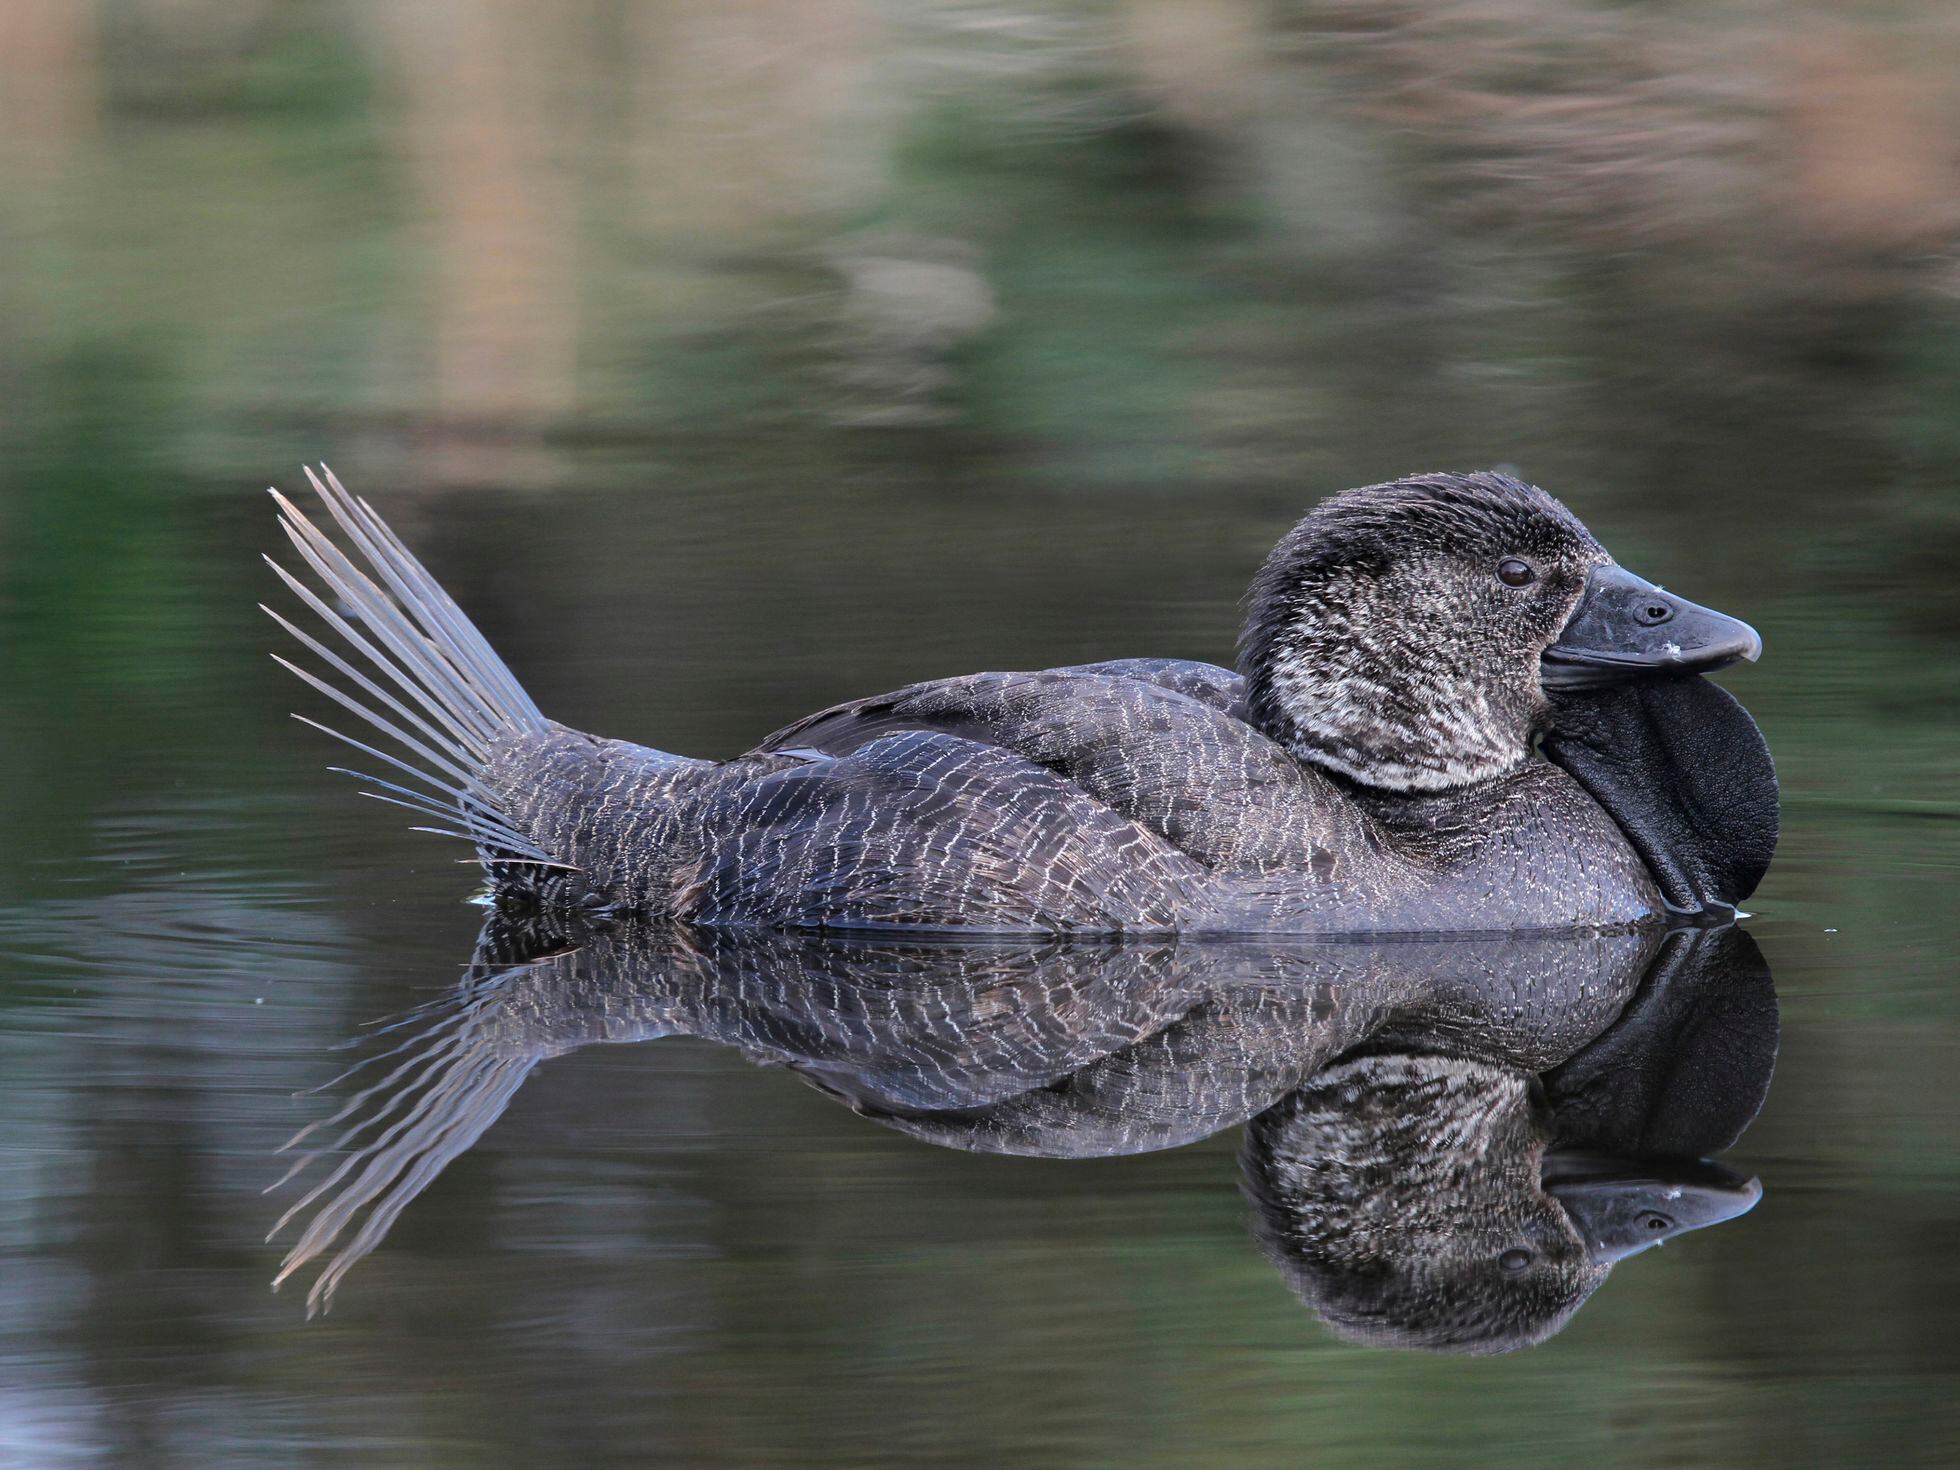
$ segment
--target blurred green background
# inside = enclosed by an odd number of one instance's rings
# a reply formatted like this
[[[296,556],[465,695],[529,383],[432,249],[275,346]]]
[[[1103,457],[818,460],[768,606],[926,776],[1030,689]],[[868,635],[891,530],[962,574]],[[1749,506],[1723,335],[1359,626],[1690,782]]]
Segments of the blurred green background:
[[[1943,3],[1224,0],[5,0],[0,34],[0,994],[0,1465],[1944,1464],[1960,1457],[1953,881],[1960,875],[1960,577],[1960,12]],[[1320,495],[1413,470],[1509,463],[1565,499],[1628,566],[1762,628],[1766,659],[1726,680],[1764,725],[1784,776],[1786,840],[1753,924],[1785,997],[1785,1058],[1765,1116],[1734,1156],[1768,1191],[1755,1215],[1626,1266],[1558,1341],[1515,1359],[1469,1364],[1339,1349],[1286,1294],[1245,1235],[1227,1138],[1175,1154],[1080,1167],[950,1156],[868,1128],[795,1084],[689,1042],[579,1055],[545,1068],[492,1136],[423,1199],[322,1324],[267,1296],[270,1160],[344,1033],[450,982],[469,951],[468,871],[319,770],[334,755],[284,716],[308,698],[265,660],[275,531],[260,489],[323,457],[420,549],[554,717],[696,755],[724,756],[820,704],[940,674],[1149,653],[1229,661],[1240,591],[1269,544]]]

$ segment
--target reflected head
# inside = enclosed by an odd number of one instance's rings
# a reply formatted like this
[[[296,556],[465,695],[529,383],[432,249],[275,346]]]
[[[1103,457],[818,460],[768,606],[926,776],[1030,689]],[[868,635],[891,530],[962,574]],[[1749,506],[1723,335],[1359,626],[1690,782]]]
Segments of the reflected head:
[[[1366,1345],[1489,1355],[1528,1346],[1554,1335],[1608,1274],[1610,1263],[1596,1262],[1565,1211],[1541,1186],[1540,1169],[1551,1130],[1528,1073],[1441,1057],[1379,1056],[1330,1067],[1249,1125],[1242,1166],[1262,1245],[1298,1295],[1340,1338]]]

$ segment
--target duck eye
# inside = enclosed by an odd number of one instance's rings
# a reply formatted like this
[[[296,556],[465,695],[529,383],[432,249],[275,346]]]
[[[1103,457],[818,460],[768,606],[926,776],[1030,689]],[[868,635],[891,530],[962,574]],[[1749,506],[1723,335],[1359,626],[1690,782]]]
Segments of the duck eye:
[[[1529,1266],[1533,1259],[1532,1253],[1523,1249],[1514,1248],[1503,1252],[1498,1258],[1498,1263],[1504,1271],[1514,1273],[1522,1270]]]
[[[1527,586],[1536,580],[1536,573],[1532,567],[1521,559],[1512,557],[1503,559],[1498,565],[1496,574],[1499,580],[1509,587],[1520,588]]]

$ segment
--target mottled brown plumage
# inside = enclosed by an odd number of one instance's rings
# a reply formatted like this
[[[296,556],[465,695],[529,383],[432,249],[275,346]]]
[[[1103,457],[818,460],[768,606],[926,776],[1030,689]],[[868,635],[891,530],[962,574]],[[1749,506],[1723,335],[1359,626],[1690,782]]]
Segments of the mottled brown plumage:
[[[370,750],[433,788],[385,788],[474,840],[506,905],[597,908],[718,927],[1074,934],[1476,931],[1641,924],[1666,906],[1648,867],[1588,790],[1531,749],[1548,708],[1538,667],[1607,555],[1545,492],[1499,475],[1427,476],[1345,493],[1316,508],[1277,548],[1253,585],[1241,675],[1205,664],[1145,659],[935,681],[814,714],[728,762],[699,761],[571,730],[544,719],[474,629],[373,513],[330,479],[315,486],[352,547],[346,555],[282,498],[293,544],[351,616],[287,580],[392,690],[285,623],[366,698],[302,674],[407,749],[407,762]],[[1492,569],[1529,564],[1529,586],[1500,583]]]

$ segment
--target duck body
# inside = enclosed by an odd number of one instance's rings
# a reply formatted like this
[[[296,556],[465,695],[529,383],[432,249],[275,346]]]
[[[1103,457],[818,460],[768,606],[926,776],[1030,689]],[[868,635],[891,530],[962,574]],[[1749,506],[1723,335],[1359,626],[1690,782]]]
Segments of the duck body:
[[[332,480],[314,480],[347,550],[281,497],[286,532],[336,604],[274,567],[357,656],[355,663],[273,614],[354,689],[294,671],[407,750],[406,760],[339,736],[430,789],[377,779],[386,799],[443,818],[449,833],[472,839],[503,907],[616,912],[711,927],[992,934],[1398,934],[1627,927],[1742,893],[1693,891],[1735,862],[1676,859],[1672,789],[1693,780],[1694,739],[1675,738],[1672,707],[1642,710],[1636,759],[1615,769],[1619,704],[1594,708],[1558,765],[1536,751],[1564,699],[1659,671],[1689,674],[1757,653],[1754,631],[1623,573],[1565,508],[1536,488],[1488,474],[1423,476],[1331,497],[1280,542],[1253,583],[1238,672],[1198,662],[1146,658],[939,680],[836,706],[795,722],[734,759],[709,762],[584,733],[546,719],[474,627],[373,511]],[[1731,700],[1715,720],[1745,725],[1739,781],[1768,786],[1772,842],[1775,785],[1754,726]],[[1730,802],[1726,788],[1695,807],[1697,839]]]
[[[1244,718],[1243,678],[1213,664],[1135,659],[1023,673],[989,673],[926,683],[812,714],[729,762],[695,761],[558,727],[509,743],[484,776],[502,804],[578,872],[512,867],[498,877],[513,902],[598,905],[711,926],[1069,933],[1433,932],[1635,925],[1665,910],[1654,881],[1614,822],[1572,777],[1540,757],[1473,788],[1386,798],[1298,760]]]

